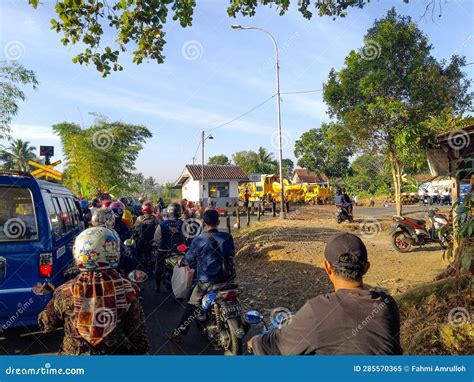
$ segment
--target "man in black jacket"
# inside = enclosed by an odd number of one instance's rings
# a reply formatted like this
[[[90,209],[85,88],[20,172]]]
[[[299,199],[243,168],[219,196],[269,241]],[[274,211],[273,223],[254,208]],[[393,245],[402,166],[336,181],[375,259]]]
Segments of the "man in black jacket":
[[[398,355],[403,353],[400,344],[400,321],[398,308],[394,299],[385,293],[372,290],[364,289],[362,278],[369,268],[366,247],[360,238],[347,232],[333,236],[329,239],[325,249],[324,267],[336,292],[318,296],[308,302],[292,317],[287,325],[262,335],[253,337],[248,343],[254,354],[261,355],[267,354],[276,355],[323,354],[361,354],[366,355],[377,354]]]

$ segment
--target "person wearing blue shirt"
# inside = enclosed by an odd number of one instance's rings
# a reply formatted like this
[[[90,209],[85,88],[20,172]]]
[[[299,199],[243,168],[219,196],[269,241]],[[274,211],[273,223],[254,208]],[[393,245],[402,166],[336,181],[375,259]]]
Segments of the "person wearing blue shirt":
[[[203,233],[194,239],[188,251],[181,261],[181,266],[189,266],[196,270],[196,275],[197,283],[192,292],[178,327],[168,336],[174,343],[182,343],[181,335],[185,335],[188,331],[193,320],[192,317],[199,315],[201,310],[200,303],[203,296],[209,291],[214,288],[219,284],[225,284],[232,281],[235,277],[235,273],[233,267],[233,259],[235,255],[235,250],[233,238],[229,233],[218,231],[219,219],[218,211],[210,209],[204,212],[203,217]]]

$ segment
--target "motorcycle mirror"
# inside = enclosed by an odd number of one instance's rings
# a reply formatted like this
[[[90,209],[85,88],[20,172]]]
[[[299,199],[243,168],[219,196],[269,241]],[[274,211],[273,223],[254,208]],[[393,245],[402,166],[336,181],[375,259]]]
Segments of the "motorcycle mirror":
[[[148,278],[148,276],[146,272],[139,270],[134,270],[128,274],[128,278],[133,282],[137,283],[141,283],[145,282]]]
[[[182,253],[184,253],[188,248],[185,244],[181,244],[177,246],[177,250]]]
[[[124,241],[124,245],[130,247],[131,247],[135,245],[135,240],[133,239],[128,239]]]
[[[243,317],[245,322],[246,322],[253,325],[257,324],[263,321],[264,318],[262,314],[256,310],[252,310],[244,313]]]
[[[44,283],[39,282],[32,287],[32,291],[35,295],[40,296],[44,296],[48,295],[53,292],[54,292],[55,288],[53,284],[48,282],[44,282]]]
[[[272,324],[273,326],[281,328],[282,327],[288,325],[292,318],[292,313],[286,310],[284,311],[282,311],[277,314],[276,315]]]

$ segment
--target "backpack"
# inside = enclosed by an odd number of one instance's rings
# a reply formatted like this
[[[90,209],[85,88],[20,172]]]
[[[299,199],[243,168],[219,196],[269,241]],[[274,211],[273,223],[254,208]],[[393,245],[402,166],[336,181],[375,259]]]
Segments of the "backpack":
[[[172,250],[176,250],[176,249],[179,245],[187,243],[184,235],[182,231],[182,223],[183,225],[182,221],[179,225],[179,227],[175,227],[171,225],[168,225],[168,227],[170,235],[170,247]]]
[[[229,256],[224,256],[218,243],[211,233],[208,233],[209,242],[212,248],[222,259],[222,277],[225,282],[230,282],[234,280],[236,276],[233,257]]]
[[[145,217],[135,229],[135,234],[137,245],[137,247],[144,247],[151,244],[154,238],[155,231],[158,224],[158,221],[155,216],[151,215],[149,217]]]
[[[186,240],[183,231],[183,222],[180,220],[166,220],[160,224],[162,236],[161,248],[167,250],[176,250],[177,246],[181,244],[185,244]]]

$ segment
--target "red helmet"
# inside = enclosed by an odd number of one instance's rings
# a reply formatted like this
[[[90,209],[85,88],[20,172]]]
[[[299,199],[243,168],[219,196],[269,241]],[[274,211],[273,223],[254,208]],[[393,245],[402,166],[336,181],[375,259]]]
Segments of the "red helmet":
[[[110,203],[111,205],[111,200],[105,199],[106,200],[102,200],[101,203],[101,207],[109,207]]]
[[[150,200],[144,202],[141,208],[142,213],[145,214],[152,214],[154,211],[154,206],[152,201]]]

